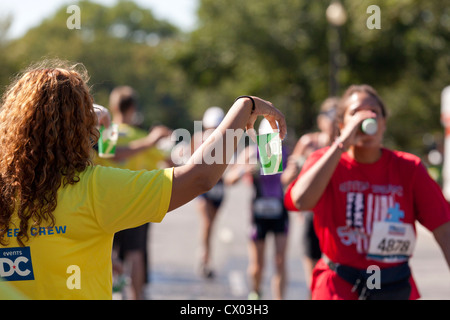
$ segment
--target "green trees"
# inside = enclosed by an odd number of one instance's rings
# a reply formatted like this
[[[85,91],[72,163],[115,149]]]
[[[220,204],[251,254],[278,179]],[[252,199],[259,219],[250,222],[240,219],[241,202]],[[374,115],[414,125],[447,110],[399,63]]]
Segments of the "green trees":
[[[109,92],[116,85],[128,84],[136,88],[139,93],[146,126],[158,121],[173,127],[184,127],[191,131],[193,119],[199,119],[206,108],[216,104],[226,109],[234,97],[243,94],[258,95],[270,100],[286,114],[289,127],[297,136],[313,128],[318,107],[329,94],[330,40],[335,35],[324,13],[331,2],[300,0],[230,0],[224,1],[200,0],[198,14],[198,28],[187,34],[166,22],[155,19],[150,11],[142,8],[130,1],[120,1],[112,8],[82,0],[77,4],[81,10],[81,29],[70,30],[65,26],[69,15],[64,7],[20,39],[9,42],[0,37],[0,92],[13,74],[33,61],[48,57],[55,57],[84,63],[90,72],[94,96],[97,102],[106,105]],[[347,14],[346,23],[340,27],[340,51],[335,58],[341,68],[337,76],[339,83],[339,94],[349,85],[355,83],[369,83],[379,91],[390,111],[389,126],[386,136],[388,145],[419,154],[423,151],[422,136],[426,133],[439,133],[443,131],[440,122],[440,93],[445,86],[450,84],[450,8],[441,1],[411,0],[378,0],[370,2],[357,0],[341,0]],[[376,5],[380,10],[380,29],[369,29],[366,22],[372,15],[366,11],[369,5]]]
[[[135,88],[140,96],[141,109],[145,119],[144,127],[156,122],[164,122],[176,127],[187,125],[189,117],[184,101],[185,97],[183,75],[179,69],[171,63],[171,58],[181,42],[182,33],[175,27],[166,22],[156,20],[150,11],[141,8],[130,1],[120,1],[115,6],[110,8],[87,1],[80,1],[78,5],[81,12],[81,29],[68,29],[66,23],[70,15],[66,11],[67,7],[61,7],[54,16],[47,19],[39,26],[31,30],[23,37],[9,43],[2,51],[11,61],[17,71],[27,66],[32,62],[47,58],[56,58],[83,63],[89,71],[91,77],[90,82],[96,102],[107,106],[109,93],[116,85],[129,85]],[[1,78],[1,85],[6,84],[8,79]]]
[[[332,28],[326,19],[325,12],[330,2],[299,0],[276,1],[270,0],[224,1],[203,0],[199,11],[200,27],[192,35],[189,53],[181,61],[183,68],[188,71],[190,80],[198,85],[199,101],[207,101],[213,91],[218,96],[232,96],[244,92],[263,96],[274,102],[287,115],[288,123],[298,134],[313,127],[318,106],[328,96],[329,58],[329,44]],[[355,83],[368,83],[375,87],[384,99],[390,111],[389,128],[386,136],[388,144],[418,153],[422,151],[422,137],[425,132],[441,132],[440,119],[440,92],[450,81],[449,69],[450,65],[450,9],[439,1],[433,2],[418,0],[393,1],[385,0],[373,1],[341,0],[347,13],[347,21],[340,29],[341,42],[337,60],[341,66],[338,78],[340,85],[340,93],[349,85]],[[369,29],[366,22],[372,15],[366,11],[369,5],[376,5],[380,8],[381,29]]]

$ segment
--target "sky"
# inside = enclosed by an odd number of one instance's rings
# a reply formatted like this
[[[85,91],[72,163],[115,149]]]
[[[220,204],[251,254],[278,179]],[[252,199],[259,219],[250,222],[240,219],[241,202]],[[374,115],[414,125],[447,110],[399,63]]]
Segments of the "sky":
[[[40,24],[42,20],[52,15],[62,6],[67,5],[76,4],[77,0],[47,0],[43,1],[31,0],[0,0],[0,19],[12,13],[13,17],[13,22],[8,32],[8,38],[16,38],[25,34],[27,30]],[[189,31],[195,28],[198,0],[135,0],[141,7],[151,9],[154,15],[158,19],[165,19],[185,31]],[[107,6],[113,5],[119,0],[90,0]]]

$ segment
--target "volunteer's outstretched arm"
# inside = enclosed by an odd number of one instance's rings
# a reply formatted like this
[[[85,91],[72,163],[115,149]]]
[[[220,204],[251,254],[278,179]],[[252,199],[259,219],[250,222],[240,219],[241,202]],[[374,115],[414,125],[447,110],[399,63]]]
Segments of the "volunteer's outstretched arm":
[[[236,159],[236,163],[229,167],[225,173],[223,179],[225,184],[230,186],[236,183],[246,174],[254,172],[260,170],[260,166],[256,163],[252,163],[252,159],[257,159],[257,154],[255,146],[250,145],[245,148],[238,154]]]
[[[286,126],[285,119],[282,113],[269,102],[256,97],[252,97],[255,103],[255,109],[252,113],[252,100],[248,98],[241,98],[236,100],[219,126],[199,148],[194,153],[186,165],[174,168],[174,172],[171,201],[170,200],[169,211],[179,207],[212,188],[218,181],[223,174],[230,160],[237,148],[238,143],[244,132],[244,128],[248,130],[252,129],[257,116],[263,115],[276,130],[278,121],[280,132],[280,136],[283,140],[286,134]],[[211,155],[218,154],[222,155],[220,161],[215,161],[211,164]],[[226,133],[228,129],[228,136]]]

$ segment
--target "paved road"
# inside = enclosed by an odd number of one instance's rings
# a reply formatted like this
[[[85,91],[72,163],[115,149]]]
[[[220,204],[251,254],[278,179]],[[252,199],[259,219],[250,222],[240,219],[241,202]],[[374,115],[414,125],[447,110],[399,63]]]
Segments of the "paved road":
[[[411,260],[411,265],[413,274],[415,277],[419,290],[424,300],[450,300],[450,271],[440,248],[437,244],[433,236],[429,231],[419,224],[417,224],[418,238],[414,255]]]
[[[196,269],[199,253],[199,216],[196,210],[195,200],[168,214],[161,224],[153,224],[150,231],[151,269],[151,283],[148,289],[148,298],[156,300],[173,300],[177,299],[196,300],[239,300],[247,298],[249,285],[246,272],[247,264],[247,238],[249,222],[249,210],[250,188],[243,182],[227,189],[226,197],[216,222],[213,239],[213,258],[216,277],[212,280],[206,280],[199,276]],[[437,299],[450,300],[450,271],[446,264],[442,254],[431,234],[422,227],[418,226],[419,235],[415,253],[411,263],[423,299]],[[288,284],[286,294],[288,300],[306,300],[307,294],[300,243],[302,221],[294,213],[289,216],[291,223],[287,256],[288,260]],[[272,245],[269,237],[267,244],[266,267],[263,294],[262,299],[271,299],[270,286],[270,276],[273,270]]]

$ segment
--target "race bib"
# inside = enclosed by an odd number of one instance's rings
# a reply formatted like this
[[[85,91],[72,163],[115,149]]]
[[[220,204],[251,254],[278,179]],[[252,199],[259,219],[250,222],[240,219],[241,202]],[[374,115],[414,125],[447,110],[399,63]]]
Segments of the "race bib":
[[[413,252],[416,240],[415,233],[412,224],[397,222],[379,221],[374,223],[367,257],[371,259],[386,263],[394,263],[407,261],[409,259]]]
[[[281,201],[277,198],[257,198],[253,204],[253,208],[254,214],[256,218],[267,219],[276,219],[281,217],[283,213],[283,207]]]

